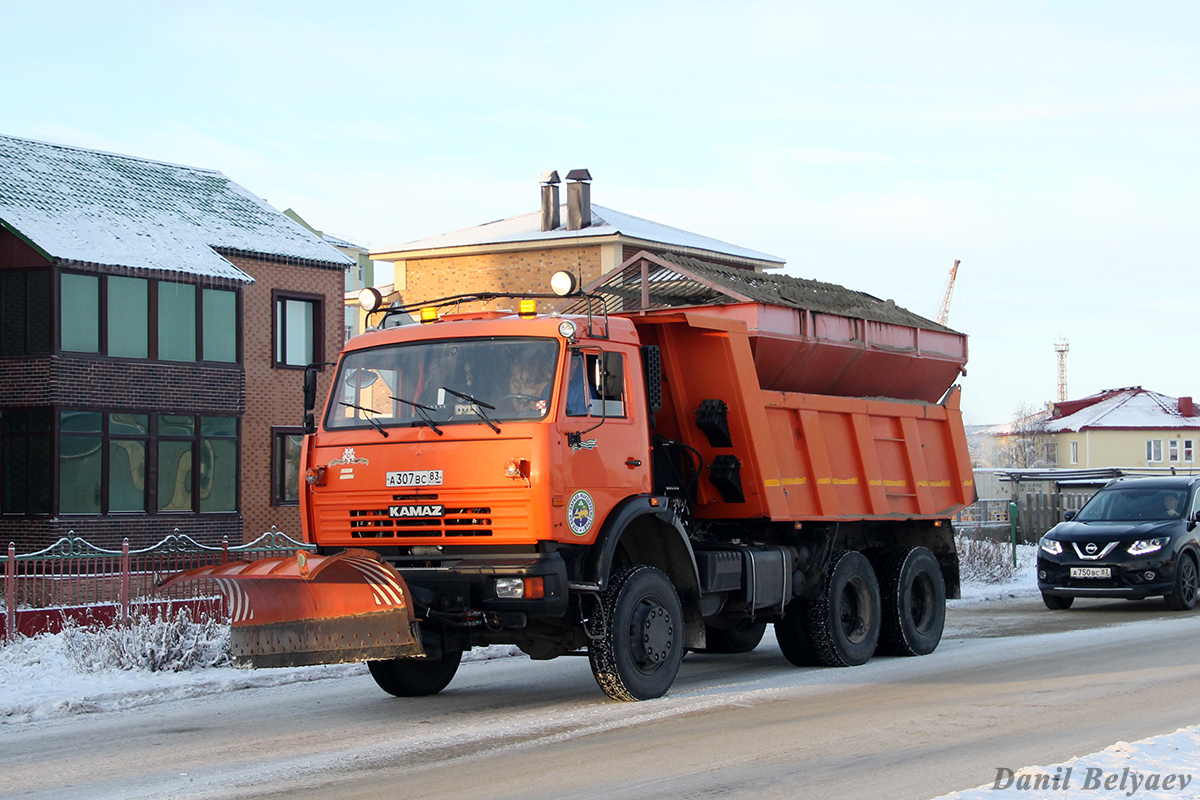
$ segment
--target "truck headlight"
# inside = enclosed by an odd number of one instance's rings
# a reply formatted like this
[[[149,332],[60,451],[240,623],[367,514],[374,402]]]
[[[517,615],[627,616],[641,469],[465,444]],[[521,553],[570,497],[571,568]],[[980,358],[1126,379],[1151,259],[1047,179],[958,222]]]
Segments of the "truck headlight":
[[[1061,554],[1063,551],[1062,543],[1058,540],[1047,537],[1041,537],[1039,544],[1041,550],[1049,554],[1054,555]]]
[[[1158,551],[1165,547],[1170,540],[1170,537],[1160,537],[1151,539],[1134,541],[1128,548],[1128,552],[1133,555],[1144,555]]]
[[[520,578],[497,578],[495,581],[495,590],[497,598],[504,599],[524,599],[524,581]]]
[[[533,600],[545,598],[545,590],[544,577],[528,577],[526,578],[495,578],[494,585],[497,599],[528,599]]]

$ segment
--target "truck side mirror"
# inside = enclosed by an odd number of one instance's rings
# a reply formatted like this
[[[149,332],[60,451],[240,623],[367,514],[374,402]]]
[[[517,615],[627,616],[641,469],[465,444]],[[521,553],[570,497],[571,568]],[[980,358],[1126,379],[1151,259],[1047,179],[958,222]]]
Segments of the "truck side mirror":
[[[303,388],[304,408],[305,412],[310,412],[314,410],[316,401],[316,369],[310,365],[305,371],[304,375]]]

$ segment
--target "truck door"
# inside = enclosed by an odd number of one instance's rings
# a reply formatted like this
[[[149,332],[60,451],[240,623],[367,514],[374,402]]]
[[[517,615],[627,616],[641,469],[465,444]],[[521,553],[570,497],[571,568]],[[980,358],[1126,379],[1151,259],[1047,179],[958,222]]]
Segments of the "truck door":
[[[566,528],[571,539],[588,543],[594,540],[601,524],[613,507],[626,497],[650,491],[650,467],[645,403],[638,400],[643,393],[640,373],[627,352],[588,346],[571,350],[569,354],[566,398],[560,420],[567,450],[563,455],[563,484],[566,500]]]

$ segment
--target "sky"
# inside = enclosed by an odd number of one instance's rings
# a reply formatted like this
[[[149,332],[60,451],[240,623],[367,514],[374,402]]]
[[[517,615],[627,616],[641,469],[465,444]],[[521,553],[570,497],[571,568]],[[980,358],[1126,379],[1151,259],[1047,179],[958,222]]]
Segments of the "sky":
[[[1195,234],[1200,198],[1200,4],[1186,0],[1156,2],[761,2],[608,2],[601,5],[533,2],[202,2],[0,2],[5,44],[0,50],[0,133],[219,170],[280,209],[292,208],[317,229],[377,249],[537,210],[542,171],[588,168],[594,203],[784,258],[787,274],[837,283],[935,318],[955,259],[961,260],[947,324],[969,335],[969,373],[961,380],[967,424],[994,424],[1057,399],[1056,341],[1066,339],[1069,398],[1134,384],[1172,396],[1200,396],[1183,354],[1200,280]]]

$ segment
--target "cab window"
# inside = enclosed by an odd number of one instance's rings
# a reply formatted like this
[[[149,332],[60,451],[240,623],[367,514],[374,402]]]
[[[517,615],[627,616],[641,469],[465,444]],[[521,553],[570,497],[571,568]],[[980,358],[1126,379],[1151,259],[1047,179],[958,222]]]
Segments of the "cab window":
[[[575,351],[571,353],[569,370],[566,412],[568,416],[625,417],[625,360],[623,354],[600,351],[595,353]]]

